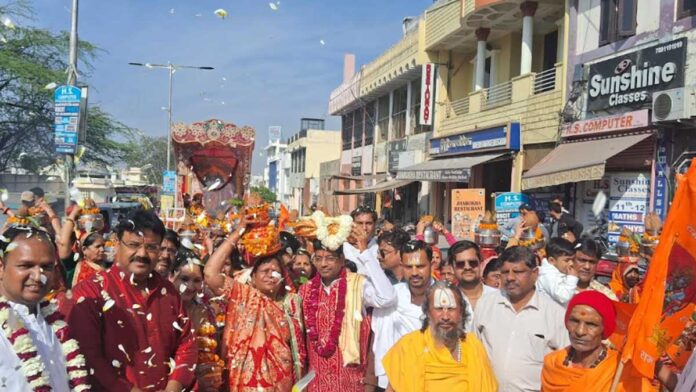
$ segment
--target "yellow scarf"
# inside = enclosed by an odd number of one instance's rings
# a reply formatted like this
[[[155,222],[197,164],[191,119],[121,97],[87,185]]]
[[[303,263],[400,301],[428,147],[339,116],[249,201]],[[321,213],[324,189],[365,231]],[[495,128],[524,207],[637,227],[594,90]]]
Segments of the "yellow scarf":
[[[397,392],[444,391],[473,392],[497,392],[497,382],[483,346],[474,334],[469,333],[461,342],[461,362],[456,361],[448,349],[436,342],[429,327],[424,333],[418,330],[405,335],[391,348],[382,361],[391,387]]]
[[[362,294],[365,277],[358,274],[347,272],[347,285],[345,307],[345,311],[342,323],[339,339],[339,349],[340,349],[344,366],[356,364],[360,364],[360,334],[362,318]]]

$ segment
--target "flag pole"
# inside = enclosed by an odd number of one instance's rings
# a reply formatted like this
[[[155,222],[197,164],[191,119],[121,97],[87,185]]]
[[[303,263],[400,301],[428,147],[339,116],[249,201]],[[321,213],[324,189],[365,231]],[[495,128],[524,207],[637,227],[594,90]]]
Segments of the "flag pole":
[[[624,369],[624,363],[623,361],[619,361],[619,365],[618,366],[610,389],[609,392],[616,392],[622,374]]]

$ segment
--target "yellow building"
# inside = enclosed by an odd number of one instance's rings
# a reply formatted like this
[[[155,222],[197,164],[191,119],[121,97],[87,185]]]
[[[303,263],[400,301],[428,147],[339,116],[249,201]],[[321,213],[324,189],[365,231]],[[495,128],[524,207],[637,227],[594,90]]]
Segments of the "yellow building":
[[[448,216],[450,191],[455,188],[485,188],[487,192],[520,191],[522,174],[549,152],[557,139],[560,113],[564,103],[564,78],[563,65],[565,42],[565,3],[558,0],[524,1],[516,0],[441,0],[425,12],[424,46],[430,61],[437,66],[435,120],[433,134],[428,147],[429,161],[400,170],[396,179],[429,181],[434,185],[431,210],[437,216]]]

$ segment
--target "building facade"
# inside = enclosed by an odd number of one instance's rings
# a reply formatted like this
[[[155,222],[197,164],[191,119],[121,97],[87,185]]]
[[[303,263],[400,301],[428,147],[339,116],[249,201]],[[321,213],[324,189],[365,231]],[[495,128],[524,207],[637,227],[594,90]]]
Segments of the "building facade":
[[[288,194],[287,203],[288,208],[297,210],[304,215],[309,214],[311,207],[319,202],[320,166],[322,162],[334,160],[340,155],[340,142],[341,136],[340,131],[324,130],[324,120],[302,118],[300,131],[287,140],[287,154],[289,158]]]
[[[695,37],[696,6],[690,2],[675,0],[593,0],[569,2],[569,60],[565,68],[568,76],[568,93],[558,145],[545,159],[526,173],[523,180],[523,188],[530,191],[549,186],[560,187],[566,197],[574,202],[572,211],[588,228],[608,223],[608,238],[610,243],[617,240],[621,228],[626,227],[637,233],[643,233],[645,213],[655,211],[664,219],[673,194],[675,174],[687,168],[691,158],[696,154],[696,140],[693,136],[696,105],[694,101],[694,72],[692,64],[696,59]],[[600,190],[608,196],[605,212],[598,219],[592,212],[592,204]]]
[[[277,200],[284,204],[288,204],[287,196],[291,193],[288,187],[288,181],[289,171],[286,171],[286,162],[289,162],[289,157],[287,157],[287,145],[282,140],[282,136],[280,132],[280,127],[271,127],[269,134],[269,144],[265,147],[266,157],[266,166],[264,170],[264,182],[267,187],[277,195]]]

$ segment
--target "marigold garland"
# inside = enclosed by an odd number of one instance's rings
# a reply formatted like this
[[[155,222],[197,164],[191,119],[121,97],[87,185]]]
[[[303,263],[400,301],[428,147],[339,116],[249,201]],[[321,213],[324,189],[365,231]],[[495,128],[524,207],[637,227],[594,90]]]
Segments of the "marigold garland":
[[[34,392],[51,392],[50,378],[44,364],[38,355],[38,351],[20,317],[16,317],[16,322],[9,323],[10,313],[14,311],[4,297],[0,297],[0,326],[21,362],[21,369],[28,383]],[[52,330],[61,344],[61,348],[64,355],[69,387],[74,392],[88,391],[92,388],[88,383],[88,374],[84,356],[79,353],[78,343],[73,339],[68,339],[68,326],[62,319],[55,304],[45,301],[39,305],[41,314]]]
[[[347,288],[347,275],[345,267],[339,277],[337,304],[334,318],[326,344],[322,346],[319,340],[319,333],[317,325],[317,315],[319,298],[319,294],[322,289],[321,277],[318,273],[310,282],[306,319],[307,323],[307,331],[309,339],[313,344],[315,351],[321,356],[325,358],[331,357],[337,349],[338,341],[341,331],[341,327],[345,311],[345,304]]]

